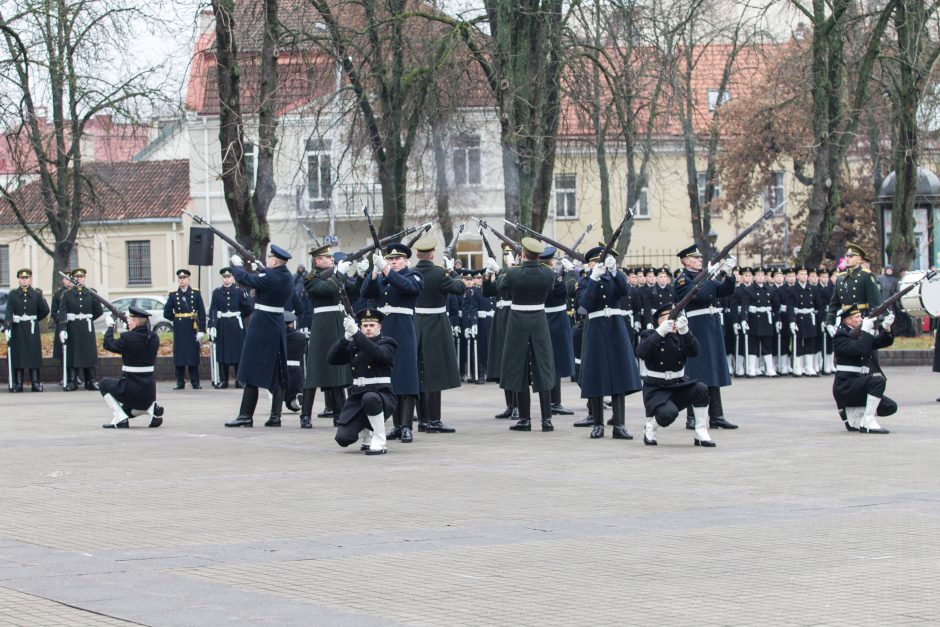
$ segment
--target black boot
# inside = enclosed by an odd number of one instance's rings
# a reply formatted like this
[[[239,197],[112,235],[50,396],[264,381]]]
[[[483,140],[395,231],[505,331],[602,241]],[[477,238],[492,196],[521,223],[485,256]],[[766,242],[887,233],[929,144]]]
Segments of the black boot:
[[[724,419],[723,414],[723,409],[719,387],[709,387],[709,406],[708,408],[710,428],[733,429],[738,429],[737,425],[731,423]]]
[[[264,424],[265,427],[281,427],[281,414],[283,402],[284,388],[280,388],[273,394],[272,399],[271,412],[268,420]]]
[[[175,367],[177,382],[173,390],[181,390],[185,388],[185,367]]]
[[[68,391],[68,392],[77,390],[77,369],[73,368],[68,368],[67,373],[68,379],[64,391]]]
[[[151,422],[148,427],[151,428],[157,428],[161,426],[163,422],[164,408],[161,406],[155,404],[154,408],[153,415]]]
[[[304,429],[312,429],[312,422],[311,417],[316,388],[307,388],[303,390],[303,395],[301,404],[300,427]]]
[[[258,395],[258,388],[253,386],[246,386],[244,389],[239,414],[234,420],[225,423],[225,427],[253,427],[253,414],[257,405]]]
[[[506,401],[506,407],[504,411],[500,413],[495,415],[495,418],[500,419],[506,419],[512,417],[514,407],[513,392],[504,389],[504,393]]]
[[[218,363],[219,379],[219,383],[213,383],[213,387],[216,389],[226,389],[228,386],[229,377],[228,376],[228,367],[226,364]]]
[[[12,392],[23,392],[23,379],[24,373],[23,369],[14,369],[13,374],[13,381]]]
[[[401,439],[402,432],[401,419],[401,415],[399,407],[403,401],[403,397],[399,396],[395,409],[392,415],[393,424],[393,428],[386,433],[386,439],[389,440]]]
[[[416,408],[418,423],[418,432],[427,432],[427,426],[429,421],[428,414],[429,392],[423,392],[419,394],[417,401]]]
[[[200,379],[199,375],[198,366],[190,367],[189,370],[191,385],[192,389],[201,389]]]
[[[633,436],[628,432],[625,426],[625,394],[618,394],[612,397],[613,428],[612,435],[612,439],[619,439],[632,440]]]
[[[551,395],[551,391],[549,390],[539,392],[539,401],[541,416],[541,427],[543,432],[550,432],[554,431],[554,427],[551,421],[552,410]]]
[[[604,422],[603,418],[604,410],[603,397],[594,397],[589,400],[590,413],[591,413],[593,420],[593,427],[590,436],[591,439],[598,439],[604,437]]]
[[[85,368],[84,371],[85,378],[84,385],[85,390],[92,391],[98,391],[98,385],[95,380],[95,368]]]
[[[398,404],[395,411],[400,411],[401,435],[399,439],[403,443],[411,443],[413,440],[412,428],[414,416],[416,397],[411,395],[399,396]]]
[[[30,372],[31,392],[43,392],[44,387],[40,379],[40,369],[31,369]]]
[[[686,423],[686,430],[695,430],[695,417],[694,410],[691,406],[687,408]]]
[[[531,432],[531,395],[527,388],[525,392],[518,392],[514,394],[516,404],[518,411],[519,420],[516,424],[511,426],[510,430]]]
[[[325,406],[324,411],[316,415],[319,418],[336,418],[337,414],[335,409],[333,406],[333,398],[331,394],[330,395],[325,387],[323,390],[324,394],[324,398]]]
[[[551,391],[551,411],[552,415],[574,415],[573,411],[565,407],[561,403],[561,381],[558,379]]]

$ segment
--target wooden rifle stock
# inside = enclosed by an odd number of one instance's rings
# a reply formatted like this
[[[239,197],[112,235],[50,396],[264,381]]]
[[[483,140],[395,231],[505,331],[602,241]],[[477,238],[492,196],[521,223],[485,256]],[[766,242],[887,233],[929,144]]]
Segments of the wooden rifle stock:
[[[522,249],[521,245],[491,226],[484,220],[474,218],[480,226],[488,230],[504,243],[509,246],[513,253],[517,256],[521,253]]]
[[[127,324],[128,322],[127,314],[121,311],[108,301],[102,297],[93,290],[79,283],[77,279],[60,271],[59,274],[63,277],[69,280],[74,287],[83,287],[91,297],[99,302],[102,306],[110,311],[114,316],[116,318]]]
[[[555,240],[519,223],[514,223],[504,219],[505,223],[532,237],[550,245],[563,252],[568,256],[583,263],[586,262],[584,255],[578,252],[573,248],[567,246]]]

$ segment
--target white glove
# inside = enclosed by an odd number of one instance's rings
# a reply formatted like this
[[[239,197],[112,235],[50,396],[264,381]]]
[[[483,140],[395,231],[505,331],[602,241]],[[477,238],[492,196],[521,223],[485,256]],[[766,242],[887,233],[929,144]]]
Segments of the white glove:
[[[351,339],[359,330],[358,324],[356,323],[355,319],[348,315],[343,318],[343,325],[346,337],[346,339]]]
[[[861,326],[861,330],[867,333],[872,334],[876,323],[876,319],[869,317],[867,317],[862,320]]]
[[[820,323],[820,327],[822,332],[828,332],[828,326],[824,321]]]
[[[205,333],[201,331],[197,331],[196,335],[196,339],[197,343],[201,341],[202,338],[204,337]]]
[[[105,325],[108,327],[114,327],[115,325],[115,321],[112,315],[110,313],[105,315]]]
[[[375,272],[381,272],[387,263],[383,256],[381,252],[375,252],[372,259]]]
[[[882,327],[886,332],[890,332],[892,326],[895,319],[895,315],[893,312],[889,312],[885,317],[882,322]]]
[[[721,263],[721,271],[725,272],[725,273],[730,275],[733,271],[733,269],[737,264],[735,255],[730,255]]]
[[[741,332],[741,327],[740,323],[733,323],[733,329],[736,334]]]
[[[561,264],[565,272],[571,272],[574,268],[574,264],[570,260],[566,258],[561,258]]]
[[[260,262],[256,260],[253,260],[250,264],[252,269],[257,272],[260,272],[264,267],[264,265]]]
[[[215,341],[215,340],[217,336],[217,329],[214,327],[209,327],[207,331],[207,334],[210,339],[210,341]]]
[[[633,325],[635,332],[639,332],[641,328],[641,323],[637,321]]]
[[[706,267],[706,271],[708,275],[714,275],[718,272],[720,264],[713,263],[709,262]]]
[[[12,334],[11,330],[7,329],[4,332],[6,339],[7,342],[9,343],[11,339]]]
[[[798,325],[794,322],[789,323],[789,328],[792,334],[797,335],[798,333]]]
[[[613,274],[616,270],[616,260],[614,256],[608,255],[604,261],[604,267]]]
[[[510,266],[515,265],[515,258],[511,251],[507,251],[505,254],[506,263]]]
[[[689,328],[688,319],[683,315],[678,318],[675,322],[675,327],[679,334],[683,335],[689,332]]]
[[[453,326],[452,329],[453,334],[455,338],[459,338],[460,336],[460,327],[458,326]]]
[[[485,268],[486,267],[487,271],[495,275],[500,272],[500,267],[494,259],[487,257],[484,263]]]
[[[648,330],[652,330],[653,328],[653,324],[651,323],[647,323],[646,328]]]
[[[448,257],[444,257],[443,260],[444,265],[445,269],[449,272],[452,272],[454,269],[454,261]]]
[[[744,333],[747,333],[749,330],[749,324],[745,321],[743,321],[739,324],[741,324],[741,328]]]
[[[239,255],[235,254],[231,256],[230,261],[231,265],[236,266],[243,266],[244,264],[242,259]]]
[[[664,337],[668,334],[674,331],[676,327],[676,322],[667,318],[655,329],[656,333],[662,337]]]
[[[369,266],[369,260],[366,258],[362,258],[358,263],[356,267],[356,272],[359,276],[363,276],[367,273]]]
[[[775,323],[775,327],[778,332],[782,330],[782,324],[779,320]]]
[[[478,327],[475,323],[471,328],[471,337],[477,337],[478,331]]]
[[[60,343],[65,344],[68,338],[68,334],[67,331],[63,330],[64,331],[60,331],[59,335]]]
[[[830,324],[825,326],[826,331],[828,332],[830,336],[834,337],[834,336],[836,332],[836,328],[834,325]]]
[[[471,337],[471,328],[467,327],[469,328],[464,329],[464,335],[465,339],[470,339]]]
[[[348,274],[352,266],[351,262],[344,260],[339,262],[336,266],[335,273],[340,275],[344,274]]]
[[[601,264],[596,264],[591,272],[590,279],[596,281],[600,281],[600,278],[605,274],[606,270],[605,266]]]
[[[302,333],[306,339],[309,339],[310,335],[310,329],[306,327],[305,327],[301,329],[300,328],[300,333]]]

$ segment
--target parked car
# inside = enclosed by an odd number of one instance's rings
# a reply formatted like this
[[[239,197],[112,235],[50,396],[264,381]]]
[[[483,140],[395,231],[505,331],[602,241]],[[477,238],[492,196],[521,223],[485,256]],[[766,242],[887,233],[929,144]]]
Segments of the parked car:
[[[9,289],[0,289],[0,330],[6,329],[6,319],[5,321],[7,303],[9,295]]]
[[[171,322],[165,319],[163,315],[163,310],[166,300],[161,297],[139,295],[118,298],[110,302],[120,311],[126,312],[131,305],[144,310],[151,314],[150,322],[153,329],[157,332],[172,332],[173,327]],[[96,332],[103,333],[106,329],[105,319],[108,312],[106,310],[104,315],[95,321],[94,326]]]

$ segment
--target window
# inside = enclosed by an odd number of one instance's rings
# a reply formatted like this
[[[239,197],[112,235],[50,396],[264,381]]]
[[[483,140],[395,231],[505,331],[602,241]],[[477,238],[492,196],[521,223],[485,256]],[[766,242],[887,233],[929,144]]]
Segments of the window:
[[[711,112],[715,111],[719,104],[724,104],[730,100],[730,93],[724,90],[710,89],[708,92],[708,111]]]
[[[771,209],[776,209],[782,205],[785,201],[784,194],[784,173],[780,171],[775,171],[771,173],[771,182],[763,189],[762,194],[763,207],[764,211]]]
[[[457,138],[453,152],[454,181],[456,185],[479,185],[481,181],[480,142],[480,136],[475,135],[471,136],[462,136]]]
[[[455,257],[460,260],[464,268],[469,268],[478,269],[483,267],[483,245],[481,240],[466,240],[460,239],[457,244]]]
[[[79,266],[78,248],[76,244],[72,249],[70,253],[68,265],[68,269],[71,270],[78,268]]]
[[[246,173],[249,178],[249,188],[252,194],[255,188],[257,175],[257,163],[258,159],[257,146],[247,142],[244,147],[244,157],[246,169]]]
[[[0,248],[0,287],[9,287],[10,285],[9,247],[8,245],[2,245]]]
[[[310,139],[306,143],[307,183],[308,207],[310,211],[329,209],[332,195],[331,146],[330,140]]]
[[[650,218],[648,183],[644,181],[637,198],[629,199],[630,209],[633,213],[635,218]]]
[[[555,185],[555,204],[556,217],[559,219],[572,219],[577,218],[576,174],[557,174],[554,179]]]
[[[151,283],[151,271],[150,240],[142,240],[140,241],[126,241],[127,257],[127,286],[149,286]]]
[[[704,206],[705,204],[707,176],[707,172],[697,172],[698,197],[700,206]],[[717,201],[720,197],[720,179],[716,176],[714,183],[713,201]],[[711,208],[711,215],[716,216],[720,215],[720,208],[716,202]]]

